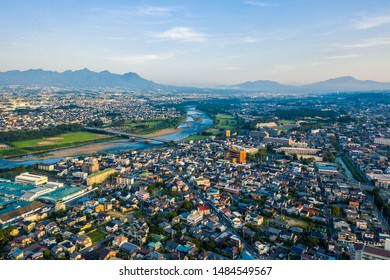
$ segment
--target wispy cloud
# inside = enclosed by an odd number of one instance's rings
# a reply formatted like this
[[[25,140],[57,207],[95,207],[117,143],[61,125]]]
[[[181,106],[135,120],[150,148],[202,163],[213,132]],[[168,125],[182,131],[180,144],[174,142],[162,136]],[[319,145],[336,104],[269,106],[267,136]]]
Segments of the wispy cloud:
[[[253,1],[245,1],[246,4],[254,6],[262,7],[266,7],[275,6],[275,4],[265,2]]]
[[[139,13],[143,15],[168,15],[173,14],[171,13],[175,11],[180,7],[176,7],[170,6],[172,7],[154,6],[140,6],[138,9]]]
[[[382,46],[389,46],[390,44],[390,37],[378,37],[380,38],[375,38],[367,39],[361,42],[352,44],[336,44],[333,46],[340,48],[366,48]]]
[[[206,40],[207,36],[208,35],[193,30],[193,29],[186,27],[174,27],[172,28],[167,30],[163,32],[153,34],[153,37],[161,39],[165,39],[178,41],[191,42],[201,42]]]
[[[140,54],[138,55],[127,55],[110,57],[109,59],[122,62],[135,64],[142,63],[159,60],[163,60],[171,58],[174,54]]]
[[[256,43],[261,41],[263,40],[253,37],[244,37],[240,39],[240,43]]]
[[[328,60],[335,60],[342,59],[355,58],[361,56],[358,54],[344,54],[346,55],[342,55],[328,56],[324,57],[321,59]]]
[[[274,65],[273,68],[273,70],[278,72],[285,71],[290,71],[294,69],[291,65],[283,64],[277,64],[279,65]]]
[[[359,29],[367,29],[382,26],[388,24],[390,24],[390,15],[386,15],[384,16],[368,17],[364,17],[359,21],[355,22],[353,25],[354,28]]]

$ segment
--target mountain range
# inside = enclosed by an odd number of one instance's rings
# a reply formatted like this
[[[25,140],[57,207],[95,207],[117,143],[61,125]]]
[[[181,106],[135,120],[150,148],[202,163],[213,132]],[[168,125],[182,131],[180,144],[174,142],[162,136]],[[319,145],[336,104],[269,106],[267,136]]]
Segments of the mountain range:
[[[95,72],[85,69],[74,71],[68,70],[64,72],[46,71],[41,69],[21,71],[16,70],[14,71],[0,72],[0,85],[4,86],[11,85],[22,85],[26,86],[35,85],[49,86],[66,87],[92,88],[101,87],[109,88],[116,87],[135,89],[155,89],[161,87],[161,86],[151,81],[147,80],[132,72],[126,73],[122,75],[110,73],[109,71]]]
[[[390,90],[390,83],[379,82],[367,80],[365,81],[358,80],[350,76],[345,76],[343,77],[335,78],[306,85],[298,86],[281,84],[273,81],[265,80],[260,80],[251,82],[247,82],[231,86],[231,88],[236,89],[247,91],[255,91],[279,93],[320,93],[343,92],[356,92],[377,91],[381,91]]]
[[[159,84],[141,77],[138,74],[131,72],[120,75],[111,73],[109,71],[95,72],[89,70],[85,69],[74,71],[68,70],[63,72],[47,71],[39,69],[22,71],[14,70],[15,71],[0,72],[0,86],[19,85],[29,86],[33,85],[66,87],[91,88],[96,88],[100,87],[107,88],[117,87],[122,88],[145,90],[166,89],[179,89],[204,90],[209,93],[208,89],[178,87]],[[239,92],[246,91],[250,92],[289,93],[316,93],[349,92],[382,91],[390,90],[390,83],[371,81],[364,81],[358,80],[350,76],[346,76],[327,80],[311,84],[299,86],[282,84],[274,81],[262,80],[242,83],[217,89],[216,91]]]

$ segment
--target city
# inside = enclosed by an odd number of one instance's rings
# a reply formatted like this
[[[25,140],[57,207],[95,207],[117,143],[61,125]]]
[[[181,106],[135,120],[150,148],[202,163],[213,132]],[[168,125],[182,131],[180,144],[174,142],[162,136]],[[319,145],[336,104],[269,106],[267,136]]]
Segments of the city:
[[[390,259],[389,219],[390,213],[389,119],[390,115],[389,94],[385,92],[368,96],[358,93],[343,93],[309,96],[290,96],[268,95],[266,99],[252,95],[229,95],[181,94],[169,93],[158,97],[139,99],[128,93],[99,93],[104,99],[72,93],[58,93],[59,89],[42,88],[39,95],[32,99],[25,93],[30,88],[18,88],[2,105],[3,140],[7,133],[39,128],[43,130],[70,123],[82,125],[77,132],[58,133],[50,138],[38,138],[34,143],[84,132],[86,126],[91,125],[100,129],[99,136],[107,130],[127,131],[132,128],[133,121],[180,119],[168,126],[144,127],[136,132],[143,136],[155,134],[163,139],[173,133],[184,122],[184,130],[210,119],[212,123],[186,137],[163,144],[153,141],[106,135],[99,141],[141,143],[143,148],[108,150],[97,149],[93,152],[50,159],[58,150],[63,153],[80,143],[69,143],[69,147],[50,145],[46,151],[27,150],[16,160],[7,157],[23,138],[23,134],[13,134],[14,139],[4,141],[2,155],[13,167],[0,169],[0,189],[1,257],[5,259],[64,259],[205,260],[242,259],[281,260]],[[34,158],[30,165],[23,165],[25,156]],[[196,107],[195,115],[188,115],[189,106]],[[112,126],[120,120],[122,126]],[[140,110],[149,112],[139,116]]]

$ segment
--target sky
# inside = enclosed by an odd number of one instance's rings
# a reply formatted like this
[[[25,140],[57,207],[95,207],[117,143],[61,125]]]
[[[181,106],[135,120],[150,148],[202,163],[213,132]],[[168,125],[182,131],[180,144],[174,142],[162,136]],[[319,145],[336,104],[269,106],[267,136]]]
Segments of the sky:
[[[390,0],[368,0],[222,0],[168,1],[70,0],[58,1],[0,0],[0,71],[36,69],[59,71],[87,68],[93,71],[107,70],[119,74],[134,72],[147,79],[164,84],[202,86],[230,85],[253,80],[272,80],[289,84],[305,84],[342,76],[351,76],[363,80],[390,81]]]

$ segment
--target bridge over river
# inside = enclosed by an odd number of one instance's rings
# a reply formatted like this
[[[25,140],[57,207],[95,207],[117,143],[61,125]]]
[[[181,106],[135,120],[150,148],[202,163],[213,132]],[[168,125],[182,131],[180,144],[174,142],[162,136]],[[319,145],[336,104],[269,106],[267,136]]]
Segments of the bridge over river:
[[[132,138],[139,139],[143,139],[146,141],[150,140],[155,141],[161,142],[164,143],[168,143],[172,141],[159,138],[144,136],[145,135],[140,135],[128,133],[107,129],[96,128],[90,127],[85,127],[86,130],[105,133],[110,134]]]

